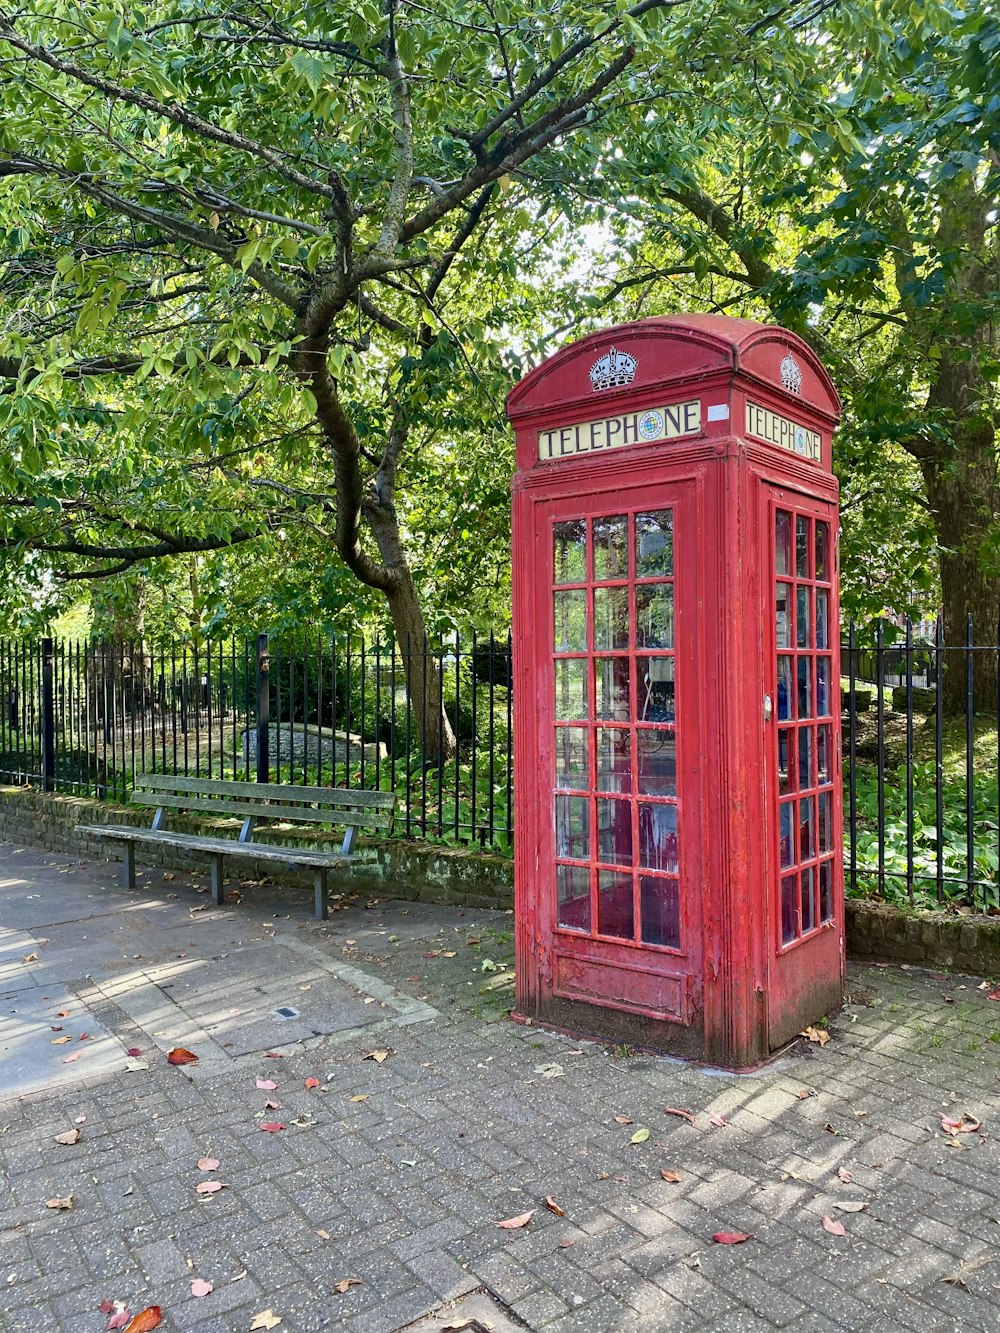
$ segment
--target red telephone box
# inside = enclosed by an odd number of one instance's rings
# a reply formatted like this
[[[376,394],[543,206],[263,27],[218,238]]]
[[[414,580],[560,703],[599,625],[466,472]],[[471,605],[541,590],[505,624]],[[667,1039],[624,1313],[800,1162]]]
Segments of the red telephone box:
[[[563,349],[529,374],[509,395],[508,410],[518,438],[513,507],[517,1018],[741,1068],[757,1064],[842,1001],[844,976],[836,482],[831,469],[831,434],[840,414],[836,389],[808,345],[785,329],[727,317],[697,315],[646,320],[592,335]]]

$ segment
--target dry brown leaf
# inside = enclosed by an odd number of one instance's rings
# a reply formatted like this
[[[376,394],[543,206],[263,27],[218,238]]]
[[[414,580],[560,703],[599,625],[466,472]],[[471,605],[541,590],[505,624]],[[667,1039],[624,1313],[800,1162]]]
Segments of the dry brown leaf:
[[[256,1333],[257,1330],[269,1330],[274,1328],[281,1324],[282,1320],[281,1316],[276,1316],[271,1308],[255,1315],[250,1326],[250,1333]]]
[[[665,1107],[663,1113],[687,1120],[692,1126],[696,1125],[695,1115],[691,1111],[684,1109],[672,1107]]]
[[[334,1290],[342,1294],[348,1291],[351,1286],[356,1285],[363,1285],[362,1280],[354,1277],[348,1277],[337,1280],[333,1285]]]
[[[316,1229],[314,1234],[315,1234],[321,1239],[327,1241],[331,1239],[331,1234],[323,1229]]]
[[[628,1116],[623,1115],[614,1117],[615,1123],[622,1126],[634,1123],[633,1122],[632,1118]]]
[[[525,1227],[531,1220],[537,1210],[533,1209],[520,1215],[497,1222],[495,1225],[504,1229],[519,1229]]]
[[[454,958],[456,955],[456,951],[443,951],[442,956],[446,958]]]
[[[313,1076],[305,1078],[304,1084],[305,1090],[311,1090],[319,1087],[320,1083],[319,1079]]]
[[[975,1133],[981,1128],[981,1122],[963,1111],[958,1119],[941,1114],[941,1128],[951,1135],[956,1135],[964,1133]]]
[[[51,1044],[58,1045],[67,1044],[72,1040],[70,1036],[66,1035],[51,1040]]]
[[[737,1244],[742,1243],[752,1238],[750,1234],[739,1232],[718,1232],[713,1234],[712,1239],[715,1242],[721,1244]]]
[[[55,1142],[65,1145],[71,1145],[77,1143],[81,1137],[81,1132],[79,1128],[71,1130],[54,1137]]]
[[[384,1063],[391,1052],[387,1049],[377,1049],[366,1053],[362,1057],[363,1060],[372,1060],[378,1064]]]
[[[46,1207],[51,1209],[62,1210],[70,1210],[74,1208],[74,1196],[71,1194],[62,1198],[58,1196],[51,1198],[46,1201]]]
[[[185,1048],[172,1048],[167,1055],[167,1062],[173,1065],[182,1065],[197,1062],[200,1057]]]
[[[63,1063],[72,1063],[77,1061],[80,1057],[81,1052],[75,1052],[64,1058]]]
[[[262,1123],[259,1127],[261,1131],[273,1134],[286,1129],[287,1127],[284,1123],[278,1122]]]
[[[266,1100],[264,1104],[264,1109],[272,1110],[276,1109],[280,1109],[280,1104],[272,1100]]]
[[[661,1168],[660,1173],[662,1179],[670,1183],[679,1183],[681,1179],[681,1176],[678,1172]]]
[[[220,1163],[218,1159],[207,1157],[202,1157],[197,1164],[198,1169],[202,1171],[214,1171],[219,1167]]]
[[[868,1201],[849,1201],[838,1202],[833,1206],[840,1211],[850,1213],[858,1213],[867,1210],[868,1206]]]
[[[195,1187],[195,1192],[204,1195],[216,1193],[228,1187],[222,1182],[213,1180],[199,1182]]]
[[[715,1113],[709,1113],[709,1119],[712,1124],[717,1127],[728,1127],[728,1121],[722,1116]]]
[[[553,1196],[545,1196],[544,1202],[548,1210],[557,1216],[561,1217],[565,1216],[565,1211],[555,1200]]]
[[[846,1230],[842,1222],[833,1219],[825,1214],[822,1219],[822,1225],[824,1230],[833,1235],[841,1237],[846,1236]]]
[[[256,1081],[256,1087],[258,1090],[273,1091],[277,1089],[277,1085],[273,1080],[257,1078]]]
[[[368,1099],[369,1094],[358,1094],[351,1097],[350,1100],[353,1103],[357,1103],[362,1102]]]
[[[200,1298],[211,1294],[214,1290],[214,1283],[201,1279],[194,1279],[191,1284],[191,1292],[192,1296]]]
[[[22,956],[22,963],[27,963],[39,960],[39,956],[37,952],[33,952]]]
[[[125,1333],[148,1333],[159,1326],[162,1321],[161,1308],[157,1305],[153,1305],[136,1314],[125,1327]]]
[[[565,1249],[575,1245],[575,1239],[571,1238],[567,1238],[560,1241],[558,1248]]]
[[[850,1171],[843,1167],[839,1167],[837,1173],[839,1180],[843,1183],[853,1183],[854,1179],[853,1175]]]
[[[802,1031],[798,1035],[805,1037],[811,1042],[824,1046],[829,1042],[830,1036],[828,1032],[822,1029],[818,1029],[812,1026],[809,1026]]]
[[[797,1099],[803,1100],[810,1098],[813,1094],[811,1089],[804,1088],[798,1091],[796,1094]]]

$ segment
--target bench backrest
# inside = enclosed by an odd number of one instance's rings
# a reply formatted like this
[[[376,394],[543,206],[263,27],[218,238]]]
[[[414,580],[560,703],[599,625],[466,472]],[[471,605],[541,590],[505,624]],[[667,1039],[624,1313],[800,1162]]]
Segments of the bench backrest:
[[[198,813],[222,814],[257,821],[313,822],[343,827],[358,827],[389,832],[392,823],[395,795],[389,792],[194,778],[155,773],[136,775],[131,799],[133,804]]]

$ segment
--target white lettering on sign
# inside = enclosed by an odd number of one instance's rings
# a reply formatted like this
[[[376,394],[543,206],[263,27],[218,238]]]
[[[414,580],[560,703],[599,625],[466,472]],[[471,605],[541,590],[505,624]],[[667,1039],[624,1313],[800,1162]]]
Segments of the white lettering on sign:
[[[650,443],[697,434],[701,431],[701,400],[693,400],[666,406],[538,432],[538,458],[543,461],[642,443]]]
[[[819,462],[821,457],[821,439],[819,433],[809,429],[752,402],[748,399],[746,403],[746,433],[806,458],[814,462]]]

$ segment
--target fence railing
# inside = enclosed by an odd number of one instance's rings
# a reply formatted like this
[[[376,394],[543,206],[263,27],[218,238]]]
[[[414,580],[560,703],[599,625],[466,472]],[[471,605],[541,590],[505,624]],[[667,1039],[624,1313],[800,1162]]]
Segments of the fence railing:
[[[437,676],[444,705],[435,722],[414,708],[406,683],[406,658],[390,639],[274,641],[265,636],[169,648],[53,641],[0,642],[0,781],[113,800],[125,798],[140,771],[390,789],[398,793],[398,832],[505,850],[513,841],[510,642],[506,633],[409,646],[409,663]],[[899,642],[887,642],[886,629],[849,627],[842,648],[843,758],[847,891],[922,905],[953,903],[1000,911],[1000,692],[997,639],[977,645],[970,620],[964,645],[944,645],[940,624],[933,643],[917,643],[908,623]]]

